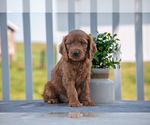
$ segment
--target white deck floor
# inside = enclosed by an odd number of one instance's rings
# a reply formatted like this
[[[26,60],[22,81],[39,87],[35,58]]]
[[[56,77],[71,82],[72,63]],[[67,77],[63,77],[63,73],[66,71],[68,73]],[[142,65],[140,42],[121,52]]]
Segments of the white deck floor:
[[[50,125],[150,125],[150,113],[0,113],[0,124],[3,125],[47,125],[45,124]]]
[[[41,100],[34,100],[32,101],[0,101],[0,125],[42,125],[46,124],[53,125],[84,125],[133,125],[150,125],[150,101],[114,101],[114,103],[110,104],[97,104],[96,107],[88,107],[84,106],[79,108],[76,108],[68,107],[68,104],[46,104]]]

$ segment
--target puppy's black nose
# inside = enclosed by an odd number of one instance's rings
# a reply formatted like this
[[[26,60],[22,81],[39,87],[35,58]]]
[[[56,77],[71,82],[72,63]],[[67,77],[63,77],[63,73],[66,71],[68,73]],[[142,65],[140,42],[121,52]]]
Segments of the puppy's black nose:
[[[75,56],[77,56],[79,52],[78,51],[74,51],[73,54]]]

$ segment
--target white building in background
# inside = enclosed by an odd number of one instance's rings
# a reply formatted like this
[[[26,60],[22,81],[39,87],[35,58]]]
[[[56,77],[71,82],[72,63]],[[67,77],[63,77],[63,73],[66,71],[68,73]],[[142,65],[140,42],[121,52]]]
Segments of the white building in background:
[[[123,62],[134,62],[135,60],[135,26],[134,28],[135,22],[135,0],[119,0],[120,4],[119,5],[120,11],[119,9],[120,17],[120,27],[118,37],[121,41],[121,45],[122,47],[121,49],[122,53],[121,57]],[[34,42],[46,42],[45,13],[45,0],[30,0],[30,8],[31,36],[31,41]],[[63,37],[68,34],[68,1],[70,0],[52,0],[53,2],[53,25],[54,33],[53,31],[54,37],[54,43],[57,43],[57,50],[59,45],[62,41]],[[112,19],[113,7],[112,9],[113,0],[97,0],[97,19],[98,25],[97,30],[100,32],[108,32],[112,33]],[[84,30],[86,33],[90,33],[90,0],[74,0],[75,2],[75,28]],[[143,57],[144,61],[150,61],[150,26],[150,0],[142,0],[143,25]],[[7,4],[8,10],[9,8],[11,12],[8,11],[7,16],[10,21],[15,23],[19,27],[19,31],[15,33],[15,37],[16,41],[21,42],[23,42],[23,33],[22,12],[23,8],[22,7],[22,1],[20,0],[7,0]],[[61,56],[58,52],[58,60],[59,60]]]
[[[120,0],[120,25],[118,37],[121,41],[121,49],[122,53],[121,57],[123,62],[134,62],[135,60],[135,27],[134,29],[135,21],[135,0]],[[63,37],[68,34],[68,0],[53,0],[54,7],[54,40],[57,44],[57,48],[59,49],[59,45],[62,41]],[[98,14],[97,12],[98,30],[100,32],[108,32],[112,33],[112,0],[97,0],[97,6]],[[90,32],[90,0],[75,0],[75,28],[78,29],[84,30],[85,32],[89,34]],[[150,7],[147,5],[150,5],[150,0],[143,0],[143,11],[142,9],[143,15],[143,57],[144,61],[150,61]],[[61,56],[58,52],[57,60],[58,59],[59,60]]]

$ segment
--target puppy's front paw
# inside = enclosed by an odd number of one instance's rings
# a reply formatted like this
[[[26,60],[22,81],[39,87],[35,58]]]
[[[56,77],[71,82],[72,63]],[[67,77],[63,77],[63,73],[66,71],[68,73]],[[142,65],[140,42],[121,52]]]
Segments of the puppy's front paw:
[[[83,106],[95,106],[95,104],[91,101],[85,101],[84,103],[83,101]]]
[[[46,102],[49,104],[54,104],[58,103],[58,100],[56,99],[50,99]]]
[[[69,102],[69,107],[82,107],[81,103],[78,101],[76,102]]]

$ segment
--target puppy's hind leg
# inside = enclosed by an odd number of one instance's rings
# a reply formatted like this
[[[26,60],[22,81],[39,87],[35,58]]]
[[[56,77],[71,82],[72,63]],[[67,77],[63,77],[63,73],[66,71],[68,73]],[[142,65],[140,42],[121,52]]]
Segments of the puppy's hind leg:
[[[54,87],[52,86],[50,81],[48,81],[45,85],[44,91],[42,95],[43,97],[44,102],[50,104],[60,103],[58,101],[58,96]]]

